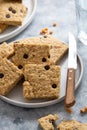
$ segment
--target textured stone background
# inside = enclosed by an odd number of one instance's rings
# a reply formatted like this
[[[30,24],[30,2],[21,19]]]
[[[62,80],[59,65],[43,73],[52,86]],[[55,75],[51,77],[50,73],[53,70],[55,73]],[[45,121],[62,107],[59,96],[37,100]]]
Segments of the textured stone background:
[[[79,41],[78,43],[78,51],[81,56],[83,60],[84,66],[84,73],[82,81],[77,91],[76,92],[76,99],[77,103],[76,104],[73,108],[73,112],[71,115],[66,112],[64,106],[64,102],[58,103],[60,104],[55,104],[55,105],[42,108],[30,109],[21,108],[10,105],[0,100],[0,130],[40,130],[40,128],[38,125],[37,119],[42,116],[46,115],[50,113],[54,114],[58,114],[60,115],[60,119],[57,121],[57,125],[61,120],[66,119],[75,119],[82,122],[87,122],[87,114],[83,115],[80,114],[79,111],[81,107],[87,106],[87,55],[86,57],[87,51],[87,47],[83,46]],[[49,29],[54,31],[54,36],[55,36],[61,40],[67,42],[68,40],[68,31],[72,31],[75,35],[77,34],[76,23],[75,9],[75,5],[74,0],[38,0],[38,2],[36,14],[34,19],[27,29],[21,33],[21,34],[14,38],[10,40],[9,41],[9,42],[22,38],[39,35],[40,30],[44,27],[49,27]],[[54,28],[53,29],[52,24],[55,20],[58,24],[56,28]]]

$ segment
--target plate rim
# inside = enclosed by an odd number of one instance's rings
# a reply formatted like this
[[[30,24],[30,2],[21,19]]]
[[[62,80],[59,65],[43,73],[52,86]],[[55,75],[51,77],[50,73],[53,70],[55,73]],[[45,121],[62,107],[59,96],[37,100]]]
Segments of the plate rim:
[[[26,30],[26,27],[30,24],[33,19],[35,15],[37,4],[37,0],[32,0],[33,4],[33,9],[31,14],[27,22],[25,22],[27,23],[23,25],[14,30],[14,31],[7,34],[4,35],[6,36],[3,36],[0,38],[0,42],[3,42],[8,40],[16,36],[21,33],[25,28]]]
[[[64,98],[66,96],[61,97],[63,98],[58,99],[56,99],[48,101],[37,103],[24,103],[17,101],[15,101],[4,96],[1,96],[0,94],[0,99],[1,99],[6,102],[12,105],[14,105],[18,107],[27,108],[37,108],[44,107],[59,103],[60,102],[65,99]],[[76,86],[75,89],[76,90],[78,88],[82,78],[83,74],[83,62],[81,56],[78,54],[77,54],[80,65],[80,69],[81,67],[80,71],[80,75],[78,80],[75,86]]]

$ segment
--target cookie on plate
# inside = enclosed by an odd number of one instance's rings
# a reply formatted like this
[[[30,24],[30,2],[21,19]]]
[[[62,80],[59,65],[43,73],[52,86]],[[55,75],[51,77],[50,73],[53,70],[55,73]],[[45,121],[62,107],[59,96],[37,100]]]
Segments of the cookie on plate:
[[[54,99],[59,97],[60,89],[60,66],[51,65],[47,64],[48,65],[38,64],[39,65],[35,64],[29,64],[25,65],[23,72],[24,73],[25,81],[23,84],[23,96],[28,99]]]
[[[17,3],[11,2],[3,2],[1,3],[0,4],[0,23],[3,24],[9,25],[13,25],[17,26],[18,25],[22,25],[22,23],[27,12],[27,8],[25,7],[26,6],[20,3],[19,3],[15,2]]]
[[[0,45],[0,56],[1,58],[0,59],[2,59],[6,57],[6,58],[10,58],[14,53],[14,51],[13,46],[8,44],[5,42],[1,44]]]
[[[0,62],[0,95],[7,95],[14,87],[22,77],[24,75],[22,73],[15,65],[5,58]]]
[[[38,120],[38,121],[40,125],[43,130],[54,130],[54,123],[59,117],[56,115],[49,114],[48,116],[42,117],[39,119]]]
[[[19,70],[20,69],[26,64],[30,64],[34,63],[38,64],[47,63],[49,62],[50,48],[47,44],[42,44],[44,45],[37,43],[39,44],[35,44],[31,42],[30,44],[27,44],[27,42],[23,42],[23,44],[21,41],[20,43],[16,43],[14,44],[14,48],[15,54],[12,58],[13,63],[18,66]]]

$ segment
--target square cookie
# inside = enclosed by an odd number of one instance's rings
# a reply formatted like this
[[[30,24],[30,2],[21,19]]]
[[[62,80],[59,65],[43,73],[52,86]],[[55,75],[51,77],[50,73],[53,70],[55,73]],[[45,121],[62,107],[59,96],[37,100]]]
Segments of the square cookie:
[[[43,130],[54,130],[54,124],[55,122],[59,117],[56,115],[49,114],[48,116],[42,117],[39,119],[38,120],[38,121],[40,125]]]
[[[47,63],[49,62],[50,48],[47,44],[42,44],[44,45],[37,43],[39,44],[35,44],[31,42],[29,45],[27,42],[26,40],[25,42],[21,43],[23,42],[17,43],[14,44],[14,48],[15,54],[12,58],[13,63],[18,66],[19,70],[20,69],[26,64],[33,64],[31,63],[35,64],[34,63],[38,64]]]
[[[2,2],[0,5],[0,23],[2,23],[3,25],[3,23],[7,25],[13,25],[17,26],[18,25],[22,25],[23,20],[27,12],[27,9],[23,4],[15,2],[16,3],[12,2]]]
[[[15,65],[5,58],[0,62],[0,95],[7,95],[14,87],[22,77],[22,73]]]
[[[25,81],[23,84],[23,96],[28,99],[54,99],[59,97],[60,89],[60,66],[50,65],[46,64],[48,65],[38,64],[39,65],[35,64],[29,64],[25,65],[23,72],[24,73]]]
[[[14,53],[14,51],[13,46],[8,44],[5,42],[1,44],[0,45],[0,59],[2,59],[6,57],[6,58],[10,58]]]

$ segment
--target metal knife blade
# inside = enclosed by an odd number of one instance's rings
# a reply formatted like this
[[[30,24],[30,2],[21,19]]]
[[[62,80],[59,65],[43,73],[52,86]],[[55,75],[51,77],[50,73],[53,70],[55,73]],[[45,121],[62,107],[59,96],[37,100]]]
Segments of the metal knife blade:
[[[69,32],[69,48],[68,61],[68,68],[72,68],[76,69],[77,67],[77,46],[75,38],[73,34]]]
[[[75,98],[74,94],[75,86],[75,70],[77,67],[77,47],[75,38],[73,34],[69,32],[69,47],[68,60],[68,64],[67,77],[66,88],[66,92],[65,103],[66,107],[70,107],[74,105],[75,103]]]

